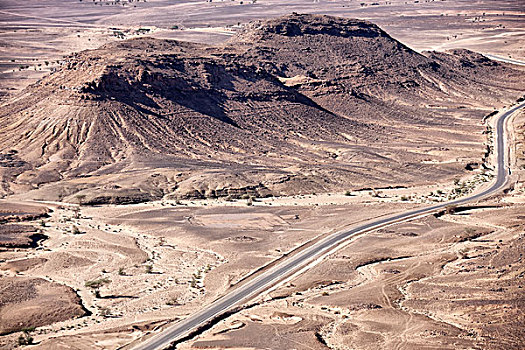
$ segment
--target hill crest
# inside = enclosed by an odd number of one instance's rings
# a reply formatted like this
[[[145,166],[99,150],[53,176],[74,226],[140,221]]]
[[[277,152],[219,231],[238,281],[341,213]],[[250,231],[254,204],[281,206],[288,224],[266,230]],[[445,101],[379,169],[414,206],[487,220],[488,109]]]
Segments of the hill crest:
[[[455,141],[458,126],[470,132],[477,130],[485,107],[505,103],[523,87],[519,73],[465,51],[424,56],[409,49],[369,22],[324,16],[295,14],[247,25],[244,31],[225,44],[214,46],[145,38],[129,40],[74,54],[67,58],[61,68],[28,88],[12,103],[0,107],[0,149],[2,188],[4,194],[34,190],[43,198],[71,199],[75,193],[112,191],[131,201],[174,196],[240,195],[250,191],[255,195],[330,191],[347,187],[406,183],[431,174],[439,177],[448,176],[453,169],[424,162],[425,154],[400,152],[396,140],[406,139],[406,128],[443,128]],[[415,136],[413,143],[436,148],[442,140],[421,139]],[[459,106],[470,106],[469,114],[458,119],[450,111]],[[390,170],[370,176],[369,168],[377,165]],[[504,77],[504,86],[493,81],[495,77]],[[163,174],[152,182],[148,178],[153,173]],[[416,169],[407,175],[406,166]],[[430,111],[428,105],[441,105]],[[481,92],[485,97],[482,102],[478,97]]]

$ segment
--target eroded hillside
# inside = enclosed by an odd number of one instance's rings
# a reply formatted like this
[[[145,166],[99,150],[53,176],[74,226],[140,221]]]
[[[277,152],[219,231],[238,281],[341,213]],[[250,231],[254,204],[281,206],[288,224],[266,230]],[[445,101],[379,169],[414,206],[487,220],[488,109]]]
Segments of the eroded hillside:
[[[124,41],[70,56],[61,68],[30,87],[8,104],[0,107],[0,129],[2,194],[34,199],[62,200],[89,203],[130,203],[162,198],[238,197],[243,195],[260,196],[319,192],[385,185],[402,185],[449,180],[462,172],[468,163],[480,163],[485,150],[482,118],[494,109],[513,102],[524,88],[521,73],[472,52],[461,50],[448,53],[418,53],[396,41],[374,24],[364,21],[322,16],[293,14],[282,18],[249,24],[245,30],[225,44],[212,46],[147,38]]]

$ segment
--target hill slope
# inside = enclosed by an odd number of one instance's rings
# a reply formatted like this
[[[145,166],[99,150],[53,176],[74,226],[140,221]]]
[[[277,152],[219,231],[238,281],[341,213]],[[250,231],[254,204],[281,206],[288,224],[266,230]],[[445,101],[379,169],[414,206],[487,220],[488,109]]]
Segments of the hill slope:
[[[149,39],[128,40],[70,56],[58,70],[24,91],[22,95],[0,109],[0,170],[3,194],[30,192],[32,198],[83,200],[93,203],[141,201],[164,197],[187,197],[286,194],[347,189],[384,184],[406,184],[450,178],[462,170],[466,162],[479,161],[484,151],[481,119],[494,106],[500,106],[516,99],[523,89],[520,73],[468,51],[420,54],[403,45],[369,22],[335,17],[294,14],[276,19],[248,24],[243,32],[224,45],[214,46]],[[463,157],[463,163],[453,164],[449,159]]]

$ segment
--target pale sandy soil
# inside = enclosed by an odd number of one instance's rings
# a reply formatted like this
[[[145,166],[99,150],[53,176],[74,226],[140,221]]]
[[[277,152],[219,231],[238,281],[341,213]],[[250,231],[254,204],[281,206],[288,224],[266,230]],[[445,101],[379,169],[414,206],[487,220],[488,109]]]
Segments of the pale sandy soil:
[[[288,199],[289,205],[284,205],[285,199],[280,199],[282,205],[276,206],[188,206],[171,206],[164,203],[157,203],[128,206],[106,206],[102,208],[82,208],[77,212],[77,206],[62,206],[50,205],[54,210],[43,231],[49,238],[36,250],[15,250],[2,254],[5,260],[0,266],[4,277],[24,276],[39,277],[72,287],[82,299],[84,305],[93,315],[38,328],[38,340],[44,340],[50,337],[74,335],[121,327],[128,327],[136,323],[146,322],[150,324],[190,313],[203,303],[208,302],[255,269],[277,259],[287,252],[312,239],[357,222],[382,215],[384,211],[398,211],[414,206],[408,203],[397,205],[394,209],[389,203],[305,205],[290,205],[296,199]],[[85,282],[104,278],[108,280],[99,290],[99,297],[95,297],[94,288],[86,287]],[[132,337],[140,336],[143,332],[137,328]],[[77,227],[81,233],[73,234],[73,227]],[[119,343],[130,341],[126,336]],[[152,266],[148,274],[147,266]]]
[[[92,315],[39,327],[33,334],[40,348],[100,348],[115,349],[178,317],[184,316],[228,290],[244,276],[310,240],[380,215],[446,199],[459,185],[448,183],[414,188],[361,190],[350,188],[351,196],[341,193],[260,199],[248,206],[246,200],[165,201],[125,206],[82,207],[50,203],[44,204],[54,210],[42,229],[48,237],[36,250],[12,249],[0,251],[0,277],[38,277],[74,288]],[[522,287],[523,261],[513,249],[522,245],[525,164],[523,160],[525,113],[515,118],[514,175],[517,181],[513,191],[488,203],[510,207],[475,209],[463,215],[448,215],[402,224],[360,238],[306,274],[281,287],[265,298],[285,297],[278,300],[267,300],[228,318],[193,341],[184,344],[182,348],[344,348],[465,348],[476,346],[513,349],[524,335],[512,337],[501,330],[516,331],[523,316],[516,312],[516,295]],[[14,44],[2,53],[1,90],[12,92],[41,77],[41,73],[52,69],[63,54],[118,40],[110,26],[119,26],[129,38],[142,26],[150,28],[153,36],[214,43],[226,39],[236,22],[294,11],[319,12],[371,19],[418,50],[461,47],[524,59],[522,10],[517,1],[481,1],[486,10],[473,9],[468,1],[410,4],[394,1],[392,7],[370,5],[361,9],[357,2],[281,2],[260,0],[255,4],[187,2],[174,5],[164,1],[140,3],[134,8],[90,5],[88,14],[76,23],[48,20],[60,13],[63,21],[73,20],[86,11],[72,2],[59,2],[65,11],[44,10],[35,17],[34,2],[16,3],[4,11],[30,16],[22,17],[2,13],[1,40]],[[459,180],[461,188],[486,185],[475,173]],[[16,342],[17,334],[0,337],[0,347],[11,348]],[[97,295],[86,282],[106,278]],[[458,158],[435,155],[439,162],[458,162]],[[184,8],[186,16],[173,17]],[[168,29],[176,23],[184,30]],[[18,65],[30,65],[19,71]],[[72,234],[75,226],[81,234]],[[456,305],[454,299],[466,301]]]
[[[322,236],[379,216],[447,198],[458,185],[442,184],[441,186],[353,191],[350,196],[340,193],[259,199],[248,206],[246,200],[162,201],[133,205],[91,207],[46,203],[53,211],[42,229],[48,237],[37,250],[13,249],[2,252],[1,275],[7,277],[37,277],[74,288],[91,315],[40,327],[33,333],[41,348],[52,349],[77,343],[80,348],[115,348],[129,343],[157,327],[184,316],[232,288],[244,277],[306,243]],[[498,241],[515,239],[516,231],[507,227],[515,222],[495,224],[491,222],[513,214],[519,222],[521,207],[473,210],[469,215],[446,215],[439,218],[431,217],[387,228],[358,239],[308,272],[274,291],[263,299],[285,296],[283,300],[258,302],[256,306],[231,317],[184,346],[229,348],[262,346],[256,334],[274,332],[280,337],[270,348],[276,348],[288,342],[305,347],[322,348],[319,337],[333,348],[352,344],[384,345],[392,349],[397,342],[432,346],[436,340],[448,342],[461,338],[477,313],[466,308],[464,318],[449,318],[445,304],[433,305],[419,301],[420,296],[409,296],[414,278],[420,283],[445,273],[444,266],[456,266],[462,262],[456,260],[471,251],[490,250]],[[523,181],[521,177],[513,192],[489,203],[521,202],[523,196]],[[522,152],[522,127],[525,115],[521,113],[514,121],[517,138],[514,154]],[[14,344],[17,334],[1,338],[4,345]],[[100,288],[86,287],[86,282],[103,279]],[[523,167],[523,160],[517,156],[513,162],[517,168]],[[373,320],[382,320],[374,330],[369,329]],[[478,234],[490,243],[479,246]],[[472,337],[467,336],[460,344],[472,344]],[[297,338],[293,333],[302,328],[305,335]],[[429,197],[430,192],[436,194],[438,189],[443,191],[442,195]],[[477,175],[460,180],[467,183]],[[407,321],[401,325],[395,322],[400,318]]]
[[[525,159],[523,149],[525,112],[517,113],[512,123],[516,141],[511,148],[515,183],[510,192],[481,203],[486,206],[438,217],[430,216],[407,223],[402,223],[362,236],[312,269],[259,299],[243,310],[229,317],[190,341],[179,345],[179,349],[243,349],[247,348],[350,349],[522,349],[525,343],[523,328],[523,293],[525,268],[523,262],[524,237]]]
[[[429,217],[411,223],[396,225],[358,239],[316,267],[272,293],[267,299],[222,321],[216,326],[195,339],[182,345],[180,349],[199,348],[235,349],[242,348],[286,348],[343,349],[403,348],[408,349],[463,349],[480,347],[486,349],[519,349],[523,344],[521,305],[523,301],[520,297],[523,281],[518,278],[525,273],[519,252],[523,247],[522,220],[523,205],[510,208],[482,209],[458,215],[446,215],[440,218]]]

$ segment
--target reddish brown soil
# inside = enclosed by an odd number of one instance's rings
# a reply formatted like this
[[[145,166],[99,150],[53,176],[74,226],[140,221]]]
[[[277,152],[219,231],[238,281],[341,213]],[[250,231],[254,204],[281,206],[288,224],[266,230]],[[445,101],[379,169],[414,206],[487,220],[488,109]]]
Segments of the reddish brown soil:
[[[13,222],[25,221],[29,221],[38,219],[43,218],[47,216],[49,212],[49,208],[40,205],[22,204],[18,204],[2,201],[0,201],[0,223]]]
[[[14,332],[26,328],[37,327],[72,318],[83,316],[85,312],[80,303],[80,299],[72,289],[68,287],[38,278],[10,277],[1,277],[0,282],[0,333],[4,334]]]
[[[2,224],[0,227],[0,247],[28,247],[35,246],[38,239],[42,238],[42,236],[38,235],[38,229],[33,226],[28,225],[8,224]]]

